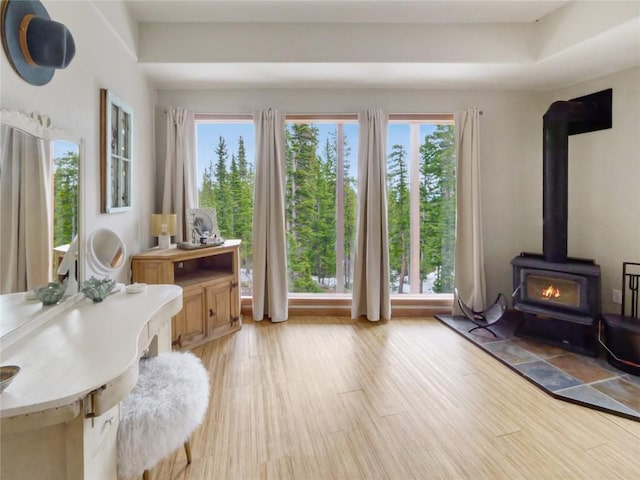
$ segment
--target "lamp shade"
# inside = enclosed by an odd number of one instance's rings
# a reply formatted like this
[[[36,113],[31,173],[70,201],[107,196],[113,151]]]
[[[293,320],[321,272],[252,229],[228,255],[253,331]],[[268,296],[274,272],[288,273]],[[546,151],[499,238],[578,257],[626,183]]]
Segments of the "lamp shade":
[[[177,231],[177,214],[152,214],[151,225],[151,231],[152,235],[157,237],[165,235],[175,235]]]

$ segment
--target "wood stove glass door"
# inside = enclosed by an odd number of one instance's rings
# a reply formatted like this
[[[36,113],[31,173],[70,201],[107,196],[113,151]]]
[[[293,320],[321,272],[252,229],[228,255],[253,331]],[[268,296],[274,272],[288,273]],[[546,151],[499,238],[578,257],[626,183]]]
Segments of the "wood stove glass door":
[[[559,277],[552,274],[528,274],[525,278],[525,290],[527,300],[543,304],[549,304],[576,309],[582,308],[581,295],[581,287],[580,282],[576,280]]]

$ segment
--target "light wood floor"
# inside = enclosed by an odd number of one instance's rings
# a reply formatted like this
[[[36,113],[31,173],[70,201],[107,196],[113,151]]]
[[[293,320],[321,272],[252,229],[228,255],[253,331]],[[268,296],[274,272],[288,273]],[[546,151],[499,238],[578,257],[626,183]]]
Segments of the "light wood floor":
[[[634,480],[640,479],[640,423],[553,399],[434,319],[397,319],[379,324],[338,317],[304,317],[279,324],[245,321],[241,331],[193,350],[209,368],[212,386],[210,407],[203,425],[192,436],[193,463],[187,467],[183,448],[152,470],[152,480],[175,479],[323,479],[611,479]]]

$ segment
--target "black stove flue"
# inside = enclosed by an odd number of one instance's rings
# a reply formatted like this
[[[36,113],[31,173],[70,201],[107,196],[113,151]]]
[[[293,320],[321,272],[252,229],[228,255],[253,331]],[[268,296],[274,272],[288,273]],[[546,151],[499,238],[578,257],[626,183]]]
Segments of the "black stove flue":
[[[543,255],[545,260],[551,262],[567,262],[568,187],[568,139],[569,135],[593,131],[611,127],[611,111],[612,89],[567,101],[555,101],[543,116]]]
[[[601,92],[567,101],[554,102],[543,117],[543,251],[542,255],[524,252],[513,259],[514,308],[524,313],[524,319],[518,333],[523,336],[539,339],[574,351],[595,355],[596,349],[596,335],[595,324],[600,315],[600,268],[593,260],[569,258],[567,254],[568,198],[568,136],[612,127],[611,109],[612,89]]]

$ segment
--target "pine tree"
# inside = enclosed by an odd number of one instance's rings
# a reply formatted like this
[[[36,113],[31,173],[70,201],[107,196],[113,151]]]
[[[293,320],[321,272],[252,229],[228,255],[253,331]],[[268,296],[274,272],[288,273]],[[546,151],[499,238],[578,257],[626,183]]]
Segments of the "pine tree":
[[[453,292],[454,249],[455,235],[455,158],[453,125],[438,125],[433,133],[426,136],[423,144],[420,148],[421,163],[420,167],[421,243],[421,281],[429,274],[435,272],[434,292]]]
[[[286,219],[288,235],[288,257],[290,280],[290,286],[294,292],[316,292],[321,291],[312,277],[312,266],[314,262],[314,256],[313,247],[318,245],[316,233],[317,229],[318,207],[317,199],[319,190],[318,179],[319,160],[316,152],[318,144],[318,130],[316,126],[305,124],[294,124],[286,129],[286,170],[287,174],[286,191]]]
[[[54,159],[54,217],[53,236],[54,246],[58,246],[70,243],[78,232],[78,227],[77,223],[78,217],[78,154],[69,150],[66,154],[61,157]]]
[[[213,163],[210,159],[208,166],[205,166],[200,190],[199,191],[199,206],[202,208],[215,208],[214,188],[213,177]]]
[[[247,178],[249,173],[249,167],[247,161],[243,136],[239,136],[238,143],[238,153],[237,151],[238,162],[239,174],[241,178]]]
[[[336,156],[335,134],[332,140],[327,138],[321,155],[319,159],[317,174],[317,213],[315,233],[315,260],[314,273],[322,285],[327,278],[335,278],[336,268]]]
[[[241,268],[246,269],[251,267],[249,260],[252,258],[252,227],[254,175],[253,169],[247,160],[243,137],[240,136],[238,142],[238,153],[237,151],[239,184],[236,198],[238,213],[236,220],[236,230],[235,235],[242,240],[241,259]]]
[[[228,153],[225,138],[220,135],[218,145],[215,151],[216,157],[216,161],[213,172],[213,185],[214,207],[216,209],[217,221],[220,232],[223,237],[229,237],[232,230],[232,216],[229,179],[227,169]]]
[[[240,251],[240,260],[241,268],[251,270],[252,243],[253,192],[255,173],[252,165],[247,160],[243,136],[238,137],[238,148],[237,153],[231,153],[231,160],[227,169],[227,163],[229,156],[226,139],[220,135],[218,144],[214,151],[216,162],[211,159],[204,170],[199,195],[199,203],[201,208],[215,208],[219,230],[224,239],[237,238],[242,240],[242,247]]]
[[[398,283],[398,292],[402,294],[405,279],[408,274],[410,236],[409,231],[410,227],[409,178],[406,150],[400,145],[394,145],[388,159],[388,214],[389,252],[391,283]]]
[[[232,154],[228,177],[229,199],[229,205],[226,213],[229,214],[228,229],[226,235],[230,238],[239,238],[239,223],[241,199],[241,183],[238,165],[235,154]]]
[[[344,180],[344,261],[343,263],[344,275],[343,283],[345,291],[352,291],[353,268],[355,243],[356,235],[357,215],[356,211],[357,207],[357,201],[356,178],[350,175],[351,166],[349,160],[351,152],[346,134],[345,133],[343,146],[344,160],[343,176]]]

